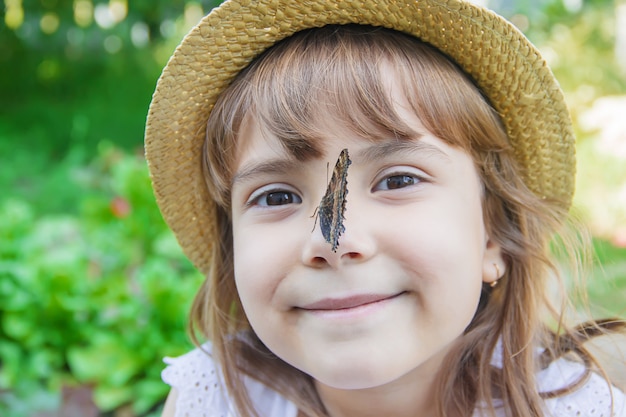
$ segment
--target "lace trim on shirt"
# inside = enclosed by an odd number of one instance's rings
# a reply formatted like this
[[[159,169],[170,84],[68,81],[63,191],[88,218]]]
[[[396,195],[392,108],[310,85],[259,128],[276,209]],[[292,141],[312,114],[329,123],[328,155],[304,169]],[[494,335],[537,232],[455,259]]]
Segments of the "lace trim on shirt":
[[[162,371],[162,377],[165,382],[177,390],[178,394],[175,417],[235,417],[234,405],[227,395],[220,372],[212,358],[210,344],[205,344],[204,350],[196,349],[178,358],[164,358],[168,366]],[[592,373],[587,382],[579,389],[568,394],[545,401],[546,417],[626,417],[626,397],[623,392],[611,386],[599,375]],[[297,407],[277,393],[255,380],[247,379],[246,384],[250,397],[262,417],[297,417]],[[537,374],[538,391],[545,392],[565,387],[578,380],[585,370],[583,365],[561,358]],[[504,417],[503,409],[499,403],[496,412],[497,417]],[[485,415],[479,407],[474,411],[474,417],[481,417]],[[491,363],[497,365],[499,361],[496,353]],[[611,400],[613,411],[611,415]]]

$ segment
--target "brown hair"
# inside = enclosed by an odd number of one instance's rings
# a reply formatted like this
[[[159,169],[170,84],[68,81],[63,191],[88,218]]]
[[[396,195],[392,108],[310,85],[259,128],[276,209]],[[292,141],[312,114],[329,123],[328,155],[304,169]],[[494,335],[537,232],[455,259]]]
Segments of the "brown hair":
[[[396,113],[384,88],[382,66],[387,65],[394,69],[409,102],[426,129],[448,143],[461,148],[472,156],[484,185],[483,205],[485,222],[490,237],[501,246],[507,265],[505,276],[494,289],[486,286],[474,319],[449,356],[447,363],[458,363],[457,367],[442,369],[439,376],[438,415],[469,416],[479,403],[493,411],[492,398],[502,398],[509,416],[542,416],[542,398],[561,393],[538,393],[534,377],[539,367],[572,350],[589,363],[593,362],[582,345],[586,332],[566,329],[559,309],[551,308],[545,288],[548,277],[558,278],[557,268],[549,256],[549,245],[553,234],[563,229],[566,214],[562,202],[545,200],[532,193],[525,185],[499,117],[471,80],[450,60],[435,49],[413,37],[389,30],[349,24],[306,30],[274,45],[247,67],[221,95],[209,117],[205,147],[205,166],[207,186],[217,205],[219,241],[212,249],[212,269],[194,301],[191,326],[212,342],[214,355],[222,369],[227,387],[242,415],[256,415],[243,385],[243,375],[248,375],[275,389],[297,405],[300,411],[309,416],[326,416],[311,378],[273,355],[254,334],[244,314],[234,283],[232,236],[230,220],[230,185],[240,125],[247,115],[254,114],[262,126],[278,137],[293,156],[301,160],[321,155],[319,141],[325,134],[320,118],[331,114],[355,133],[367,139],[392,136],[409,139],[415,135]],[[551,332],[543,323],[541,313],[546,310],[554,314],[559,327]],[[501,369],[493,368],[489,362],[500,339],[503,362]],[[535,350],[539,346],[547,347],[546,353],[538,359]]]

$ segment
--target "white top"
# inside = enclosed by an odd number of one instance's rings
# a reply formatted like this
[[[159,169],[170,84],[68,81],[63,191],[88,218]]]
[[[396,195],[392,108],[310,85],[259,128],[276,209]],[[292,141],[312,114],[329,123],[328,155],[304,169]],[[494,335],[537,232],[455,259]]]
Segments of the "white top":
[[[178,358],[164,358],[168,365],[162,372],[163,380],[178,391],[175,417],[237,417],[233,402],[229,397],[222,381],[222,376],[210,354],[211,345],[207,343],[203,347],[206,353],[198,348]],[[626,397],[623,392],[611,386],[597,374],[592,374],[583,387],[566,395],[545,401],[546,416],[557,417],[626,417]],[[258,381],[249,378],[245,381],[251,399],[261,417],[297,417],[297,409],[295,405]],[[552,391],[563,388],[576,381],[584,371],[584,366],[564,359],[559,359],[537,374],[538,388],[540,392]],[[497,353],[491,362],[496,366],[501,362]],[[505,417],[504,409],[497,409],[496,416]],[[474,417],[479,417],[483,415],[479,410],[474,410]],[[611,391],[613,395],[613,414],[611,414]]]

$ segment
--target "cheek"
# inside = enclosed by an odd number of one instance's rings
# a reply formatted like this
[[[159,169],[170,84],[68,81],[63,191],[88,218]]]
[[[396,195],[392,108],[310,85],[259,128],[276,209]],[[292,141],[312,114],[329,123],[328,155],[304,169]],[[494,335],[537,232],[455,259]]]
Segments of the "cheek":
[[[465,205],[463,210],[457,210],[458,204],[440,206],[425,210],[402,225],[393,225],[399,231],[392,240],[388,240],[386,245],[411,272],[414,287],[421,300],[425,309],[438,311],[444,315],[447,308],[456,313],[472,316],[476,309],[482,288],[483,259],[485,252],[485,236],[480,205],[474,202],[472,206]]]
[[[270,274],[273,270],[272,260],[272,256],[264,250],[263,246],[259,247],[253,243],[255,242],[244,233],[235,235],[234,244],[234,271],[235,281],[240,298],[246,311],[254,306],[255,303],[267,298],[267,293],[272,279]]]
[[[236,221],[233,226],[233,244],[234,270],[235,282],[240,299],[246,312],[250,308],[251,294],[263,287],[263,271],[267,269],[268,265],[258,264],[262,259],[252,245],[253,241],[250,240],[250,236],[245,227],[238,226]],[[258,274],[253,273],[256,268]]]
[[[461,270],[468,268],[474,271],[482,271],[482,264],[486,242],[486,238],[481,216],[468,214],[448,215],[444,207],[427,212],[423,212],[418,216],[414,216],[408,221],[393,220],[398,223],[392,226],[397,232],[388,237],[386,247],[395,247],[394,251],[402,256],[407,263],[420,262],[423,270],[434,273],[438,270]],[[397,215],[396,219],[401,218],[408,219]]]
[[[265,230],[257,226],[249,226],[241,228],[234,228],[234,272],[237,289],[244,308],[249,317],[259,314],[260,310],[270,305],[277,288],[290,269],[291,262],[294,258],[295,243],[285,238],[285,234],[278,233],[274,230]]]

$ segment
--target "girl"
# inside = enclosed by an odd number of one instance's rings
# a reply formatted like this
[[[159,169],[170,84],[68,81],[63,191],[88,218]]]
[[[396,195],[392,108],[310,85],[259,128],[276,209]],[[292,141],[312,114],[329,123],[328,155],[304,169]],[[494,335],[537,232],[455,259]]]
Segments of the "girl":
[[[185,38],[166,67],[153,97],[146,133],[147,156],[160,209],[188,256],[208,277],[195,300],[191,319],[199,349],[169,362],[162,376],[173,388],[163,416],[572,416],[579,415],[626,416],[625,395],[608,383],[582,344],[592,335],[620,325],[609,321],[575,329],[565,326],[561,311],[550,304],[546,284],[559,276],[547,249],[552,235],[563,230],[573,192],[574,144],[569,116],[556,81],[534,47],[509,24],[489,11],[455,0],[308,1],[294,0],[231,0],[214,10]],[[550,312],[554,315],[551,327],[544,322]]]

